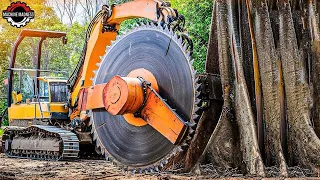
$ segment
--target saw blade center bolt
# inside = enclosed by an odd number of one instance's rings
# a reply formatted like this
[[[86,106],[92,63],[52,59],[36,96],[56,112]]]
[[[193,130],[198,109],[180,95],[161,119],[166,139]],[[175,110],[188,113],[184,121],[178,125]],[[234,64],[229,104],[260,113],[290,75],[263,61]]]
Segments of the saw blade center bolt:
[[[113,88],[111,88],[109,93],[110,97],[109,98],[112,104],[114,104],[119,101],[119,100],[121,96],[121,91],[119,86],[117,85],[113,86],[111,87]]]
[[[144,84],[141,79],[145,80],[146,82],[150,82],[152,87],[157,92],[159,88],[156,79],[153,74],[149,71],[145,69],[141,68],[142,69],[136,69],[130,72],[127,77],[115,76],[110,79],[106,85],[103,90],[103,101],[105,109],[112,115],[123,115],[126,121],[131,124],[137,126],[143,126],[148,123],[140,117],[133,115],[140,112],[145,105],[146,97],[146,88]]]
[[[110,80],[105,87],[103,91],[103,97],[104,105],[106,109],[110,114],[115,115],[121,115],[129,113],[134,113],[141,107],[143,100],[144,96],[143,95],[143,91],[141,87],[141,82],[136,78],[132,78],[117,76],[113,76]]]

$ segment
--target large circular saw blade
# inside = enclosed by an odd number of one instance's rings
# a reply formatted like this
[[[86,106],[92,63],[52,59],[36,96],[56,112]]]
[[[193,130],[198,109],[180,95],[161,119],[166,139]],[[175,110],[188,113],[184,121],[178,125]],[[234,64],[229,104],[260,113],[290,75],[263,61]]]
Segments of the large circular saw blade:
[[[151,72],[157,80],[161,97],[167,100],[170,107],[176,110],[177,114],[188,122],[192,118],[195,102],[194,75],[193,69],[189,62],[190,58],[183,47],[182,43],[175,34],[168,30],[152,25],[147,25],[132,30],[115,41],[112,46],[107,48],[107,52],[102,61],[94,79],[94,85],[108,82],[114,75],[126,76],[133,70],[143,68]],[[98,145],[103,153],[110,159],[117,163],[130,167],[142,169],[148,167],[155,167],[156,169],[168,160],[168,159],[176,150],[174,145],[157,131],[148,125],[138,127],[130,124],[121,115],[117,116],[113,116],[103,109],[98,110],[93,110],[93,128],[97,141]]]

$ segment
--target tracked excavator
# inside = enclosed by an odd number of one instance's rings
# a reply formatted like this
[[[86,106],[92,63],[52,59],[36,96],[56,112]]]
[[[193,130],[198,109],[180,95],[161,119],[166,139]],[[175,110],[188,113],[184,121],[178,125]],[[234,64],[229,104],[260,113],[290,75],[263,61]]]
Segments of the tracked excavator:
[[[137,0],[118,5],[106,6],[94,17],[87,30],[84,48],[77,66],[67,81],[48,77],[40,77],[40,66],[37,66],[35,78],[35,96],[31,103],[23,102],[20,93],[13,93],[12,84],[16,49],[20,39],[15,44],[9,69],[8,86],[8,102],[8,117],[11,124],[19,125],[7,127],[2,139],[5,155],[12,157],[54,160],[76,158],[83,152],[94,151],[89,145],[94,145],[96,151],[124,171],[139,172],[155,172],[168,169],[178,169],[184,171],[199,170],[199,163],[211,162],[215,167],[236,168],[244,174],[256,176],[268,176],[268,167],[276,167],[277,176],[292,176],[291,167],[300,166],[315,174],[320,166],[319,73],[319,13],[320,3],[316,1],[280,0],[214,0],[211,29],[206,62],[205,73],[197,74],[192,65],[193,44],[184,27],[184,17],[168,3],[156,0]],[[142,24],[123,34],[117,35],[122,21],[132,18],[148,18],[150,23]],[[48,100],[41,101],[39,80],[47,83]],[[58,32],[41,32],[39,37],[47,37]],[[53,101],[54,97],[60,97],[58,102]],[[29,30],[23,30],[20,36]]]

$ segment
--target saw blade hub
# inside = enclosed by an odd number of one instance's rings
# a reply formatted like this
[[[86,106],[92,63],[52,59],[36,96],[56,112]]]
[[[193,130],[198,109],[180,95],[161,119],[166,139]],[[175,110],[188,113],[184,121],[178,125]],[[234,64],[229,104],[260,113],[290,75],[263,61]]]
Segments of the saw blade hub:
[[[157,81],[153,74],[149,71],[143,68],[139,68],[132,71],[126,77],[114,76],[108,83],[105,87],[103,92],[104,102],[105,107],[108,112],[113,115],[124,115],[125,120],[129,123],[135,126],[143,126],[148,123],[140,117],[133,116],[143,106],[143,102],[145,98],[145,91],[142,86],[142,82],[137,78],[139,77],[151,83],[152,88],[158,92],[159,87],[158,86]]]

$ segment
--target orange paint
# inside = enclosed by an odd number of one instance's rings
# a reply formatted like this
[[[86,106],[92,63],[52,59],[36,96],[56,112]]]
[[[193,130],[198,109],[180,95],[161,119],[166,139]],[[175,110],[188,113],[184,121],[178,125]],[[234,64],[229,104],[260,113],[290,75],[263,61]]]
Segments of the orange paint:
[[[103,56],[106,52],[105,53],[107,45],[111,45],[111,40],[115,40],[117,33],[115,32],[108,32],[102,33],[102,25],[101,21],[97,21],[100,23],[97,23],[92,31],[91,36],[87,44],[87,49],[84,63],[81,69],[72,93],[72,105],[74,105],[75,101],[75,100],[78,96],[79,92],[81,88],[87,88],[91,86],[93,82],[91,80],[94,76],[94,71],[98,69],[97,63],[101,62],[100,56]],[[83,81],[83,86],[82,84]]]
[[[117,76],[112,77],[105,87],[103,91],[103,99],[105,108],[110,114],[115,115],[119,115],[129,113],[133,113],[137,112],[142,105],[144,97],[140,79],[135,78],[123,77]]]
[[[103,99],[103,95],[102,97],[104,87],[106,86],[106,82],[105,84],[100,84],[93,86],[89,87],[88,89],[88,93],[87,98],[88,96],[87,102],[86,109],[89,110],[93,109],[104,108]]]
[[[110,18],[107,20],[108,24],[119,24],[125,20],[135,18],[147,18],[154,21],[157,21],[157,9],[160,5],[161,4],[156,1],[152,0],[135,0],[137,1],[132,1],[115,6],[112,10],[112,14]]]
[[[134,78],[141,77],[145,80],[151,83],[151,87],[157,92],[159,93],[159,89],[158,84],[156,79],[151,72],[143,68],[142,68],[131,71],[127,76],[128,77],[132,77]],[[131,124],[137,126],[142,126],[147,125],[147,122],[141,118],[140,117],[136,117],[132,114],[124,114],[123,116],[126,121]]]
[[[141,117],[151,126],[159,132],[174,144],[179,144],[179,143],[184,136],[188,126],[184,124],[182,119],[173,111],[170,108],[158,95],[149,89],[148,90],[148,99],[146,104],[144,108],[142,109],[141,113]]]

